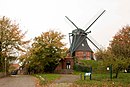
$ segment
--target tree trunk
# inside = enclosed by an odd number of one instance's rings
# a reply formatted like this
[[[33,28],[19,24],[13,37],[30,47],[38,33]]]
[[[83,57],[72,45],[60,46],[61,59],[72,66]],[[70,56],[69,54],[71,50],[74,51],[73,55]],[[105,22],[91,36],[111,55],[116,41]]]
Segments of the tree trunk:
[[[115,79],[116,78],[118,78],[118,73],[119,75],[120,68],[118,67],[116,71]]]
[[[119,73],[118,69],[116,72],[115,78],[117,78]]]

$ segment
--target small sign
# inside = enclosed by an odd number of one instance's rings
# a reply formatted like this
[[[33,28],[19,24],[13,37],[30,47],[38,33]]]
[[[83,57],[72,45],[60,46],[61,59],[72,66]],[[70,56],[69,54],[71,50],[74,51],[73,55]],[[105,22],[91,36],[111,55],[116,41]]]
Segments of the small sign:
[[[90,76],[91,75],[90,71],[89,73],[85,73],[85,76]]]

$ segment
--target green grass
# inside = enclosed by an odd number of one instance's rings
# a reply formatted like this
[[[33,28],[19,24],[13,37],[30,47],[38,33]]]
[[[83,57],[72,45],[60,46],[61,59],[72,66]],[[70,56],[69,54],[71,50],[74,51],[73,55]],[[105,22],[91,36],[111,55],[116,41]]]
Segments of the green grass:
[[[130,73],[119,73],[119,77],[116,79],[114,79],[115,81],[124,83],[125,84],[130,84]]]
[[[81,86],[82,87],[82,86],[85,87],[83,86],[87,87],[85,86],[90,87],[88,86],[94,87],[92,86],[96,87],[94,86],[99,87],[103,87],[101,86],[106,87],[120,87],[118,86],[123,87],[130,87],[130,73],[119,73],[119,75],[117,79],[115,78],[114,77],[111,81],[110,76],[109,74],[92,74],[92,80],[89,79],[89,76],[87,76],[86,80],[82,80],[84,79],[76,81],[75,83]]]
[[[56,79],[60,78],[61,77],[60,74],[35,74],[34,76],[38,78],[39,78],[40,81],[40,85],[42,85],[50,83]]]
[[[73,74],[75,75],[84,74],[84,72],[76,71],[74,71]]]
[[[79,80],[74,83],[75,84],[80,86],[81,87],[130,87],[130,73],[119,73],[119,75],[117,79],[115,78],[114,77],[111,81],[110,76],[110,74],[92,74],[92,80],[89,79],[89,76],[86,77],[86,80],[84,80],[84,72],[80,72],[74,71],[75,76],[76,75],[78,75],[82,74],[82,80]],[[60,78],[62,76],[59,74],[35,74],[36,77],[40,79],[40,83],[41,85],[45,85],[49,83],[50,83],[56,79]],[[115,75],[114,73],[113,76]],[[45,79],[42,79],[43,78]]]

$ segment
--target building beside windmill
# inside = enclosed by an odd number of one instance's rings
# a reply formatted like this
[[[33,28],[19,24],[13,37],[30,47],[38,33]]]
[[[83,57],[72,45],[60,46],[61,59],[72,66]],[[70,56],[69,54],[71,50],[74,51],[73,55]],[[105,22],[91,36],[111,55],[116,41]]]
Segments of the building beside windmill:
[[[71,70],[73,70],[73,67],[75,63],[75,59],[80,60],[91,60],[95,59],[93,57],[93,52],[91,48],[89,47],[88,42],[89,41],[98,49],[99,49],[97,45],[88,37],[88,34],[92,32],[91,31],[87,32],[88,30],[96,21],[105,11],[105,9],[88,27],[84,30],[79,28],[66,16],[65,17],[77,28],[71,32],[73,33],[69,33],[69,35],[70,47],[66,57],[64,59],[60,60],[60,64],[57,66],[56,71],[61,71],[61,73],[67,73],[65,72],[70,73],[71,73]]]

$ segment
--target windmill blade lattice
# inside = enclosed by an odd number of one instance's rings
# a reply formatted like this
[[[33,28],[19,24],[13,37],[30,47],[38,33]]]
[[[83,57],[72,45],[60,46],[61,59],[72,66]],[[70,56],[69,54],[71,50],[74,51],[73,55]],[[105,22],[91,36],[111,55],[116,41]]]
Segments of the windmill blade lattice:
[[[86,38],[97,48],[100,52],[101,50],[92,40],[87,37]]]
[[[93,16],[83,27],[83,29],[86,29],[97,17],[105,10],[102,9],[98,11],[98,13]]]
[[[91,39],[92,42],[95,43],[98,48],[103,49],[104,47],[100,44],[90,35],[86,36],[90,39]]]
[[[77,30],[78,28],[75,24],[75,23],[70,20],[67,16],[65,16],[76,28]]]
[[[89,25],[85,31],[85,32],[97,21],[103,14],[106,10],[103,10],[97,18]]]

